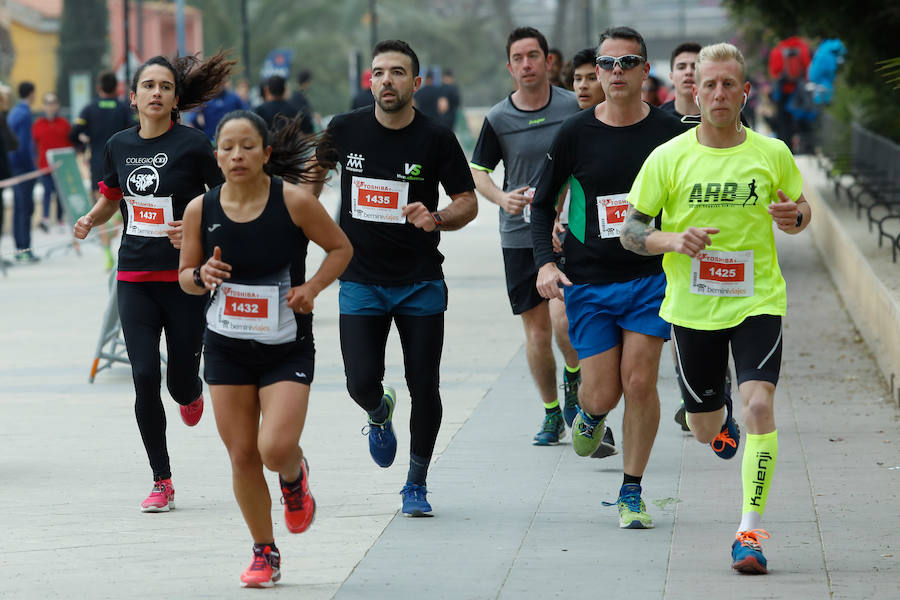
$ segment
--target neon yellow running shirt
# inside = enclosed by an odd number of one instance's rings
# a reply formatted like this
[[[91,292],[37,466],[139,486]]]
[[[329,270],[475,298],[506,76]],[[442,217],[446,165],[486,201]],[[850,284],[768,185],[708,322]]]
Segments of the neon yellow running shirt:
[[[696,259],[673,251],[664,254],[663,265],[668,284],[659,315],[673,324],[698,330],[717,330],[736,326],[749,316],[763,314],[784,316],[786,308],[786,289],[777,258],[772,219],[767,210],[769,203],[778,202],[777,190],[781,189],[789,198],[796,200],[802,192],[802,177],[787,146],[779,140],[763,136],[747,129],[746,140],[738,146],[723,149],[704,146],[697,142],[696,130],[692,129],[656,148],[647,159],[632,186],[627,200],[640,212],[652,216],[662,213],[662,231],[682,232],[691,227],[718,227],[720,232],[711,236],[712,244]]]

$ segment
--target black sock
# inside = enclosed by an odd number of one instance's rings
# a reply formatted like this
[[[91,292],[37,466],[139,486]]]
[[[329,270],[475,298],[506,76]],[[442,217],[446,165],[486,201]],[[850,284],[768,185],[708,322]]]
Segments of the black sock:
[[[430,461],[430,459],[421,457],[410,453],[410,460],[407,483],[425,486],[426,482],[427,472]]]
[[[386,402],[382,396],[379,407],[375,410],[368,413],[369,417],[373,423],[379,424],[383,423],[388,419],[389,415],[389,408]]]
[[[557,402],[557,405],[552,408],[545,408],[545,413],[548,414],[557,413],[561,412],[561,409]]]
[[[302,467],[298,477],[294,482],[289,482],[279,475],[281,482],[282,486],[292,490],[296,488],[300,485],[303,480],[303,472]]]
[[[264,552],[266,547],[269,547],[271,552],[279,552],[274,542],[266,543],[254,543],[254,550],[258,549],[262,552]]]
[[[631,484],[635,484],[639,485],[641,484],[642,476],[635,476],[624,473],[623,476],[623,485]]]
[[[583,412],[591,419],[595,421],[600,421],[604,419],[605,419],[608,414],[609,413],[605,413],[601,415],[597,416],[591,414],[586,411],[581,411]]]

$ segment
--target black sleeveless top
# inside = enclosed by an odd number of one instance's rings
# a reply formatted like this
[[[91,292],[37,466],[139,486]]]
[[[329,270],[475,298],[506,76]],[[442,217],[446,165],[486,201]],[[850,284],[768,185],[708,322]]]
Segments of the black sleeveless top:
[[[233,221],[225,214],[220,201],[221,185],[205,193],[202,207],[201,230],[204,260],[212,255],[216,246],[221,247],[221,259],[232,267],[229,283],[256,285],[298,286],[305,282],[305,263],[309,241],[301,228],[294,224],[284,201],[282,178],[272,177],[268,201],[261,214],[252,221],[242,223]],[[311,314],[294,314],[297,324],[297,339],[311,330]]]

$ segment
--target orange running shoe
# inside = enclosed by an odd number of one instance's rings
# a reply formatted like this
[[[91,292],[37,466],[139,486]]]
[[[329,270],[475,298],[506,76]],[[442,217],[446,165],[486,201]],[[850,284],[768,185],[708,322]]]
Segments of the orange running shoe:
[[[310,527],[315,517],[316,503],[310,492],[308,480],[309,474],[308,462],[304,456],[301,465],[301,481],[292,488],[288,488],[283,480],[279,475],[279,481],[283,495],[282,502],[284,506],[285,522],[287,529],[292,533],[302,533]]]
[[[157,480],[149,496],[142,502],[141,507],[142,512],[167,512],[171,509],[175,509],[174,498],[174,489],[172,485],[171,478]]]
[[[187,405],[180,405],[180,414],[183,421],[187,426],[192,427],[198,424],[203,414],[204,401],[202,393],[196,400]]]
[[[254,545],[253,552],[253,558],[250,565],[242,574],[240,578],[241,582],[241,587],[260,588],[269,588],[273,587],[274,583],[280,580],[280,554],[276,548],[272,545]]]

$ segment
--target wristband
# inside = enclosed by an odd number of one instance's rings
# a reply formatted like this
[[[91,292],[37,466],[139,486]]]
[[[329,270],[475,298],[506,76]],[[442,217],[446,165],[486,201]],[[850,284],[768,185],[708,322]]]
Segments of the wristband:
[[[444,223],[444,222],[439,212],[432,212],[431,215],[434,221],[436,226],[435,229],[439,231]]]
[[[193,271],[193,281],[196,286],[205,289],[205,285],[202,280],[201,275],[200,277],[201,266],[197,266]]]

